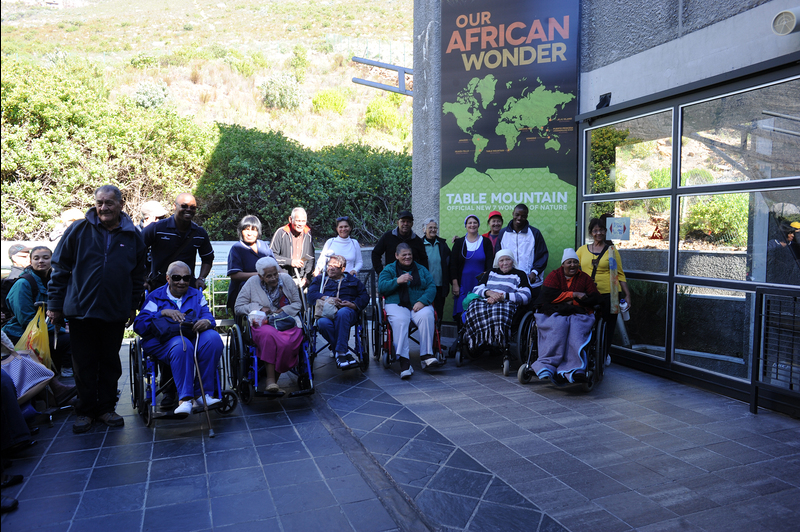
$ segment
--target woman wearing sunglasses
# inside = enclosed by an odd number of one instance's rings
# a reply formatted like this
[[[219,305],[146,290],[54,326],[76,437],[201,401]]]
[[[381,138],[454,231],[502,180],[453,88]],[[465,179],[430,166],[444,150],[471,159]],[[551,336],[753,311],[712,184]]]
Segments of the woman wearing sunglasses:
[[[327,240],[322,250],[316,271],[314,272],[314,276],[318,275],[324,270],[328,258],[333,255],[339,255],[345,258],[347,262],[345,271],[355,276],[363,267],[361,248],[358,242],[349,236],[354,228],[351,219],[347,216],[336,218],[336,224],[335,228],[338,236]]]

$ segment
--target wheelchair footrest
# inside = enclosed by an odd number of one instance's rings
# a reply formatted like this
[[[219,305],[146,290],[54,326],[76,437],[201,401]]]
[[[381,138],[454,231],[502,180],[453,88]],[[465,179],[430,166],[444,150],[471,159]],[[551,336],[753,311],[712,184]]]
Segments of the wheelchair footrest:
[[[293,397],[306,396],[311,395],[315,393],[315,388],[310,388],[312,389],[302,390],[298,390],[290,393],[288,397]]]

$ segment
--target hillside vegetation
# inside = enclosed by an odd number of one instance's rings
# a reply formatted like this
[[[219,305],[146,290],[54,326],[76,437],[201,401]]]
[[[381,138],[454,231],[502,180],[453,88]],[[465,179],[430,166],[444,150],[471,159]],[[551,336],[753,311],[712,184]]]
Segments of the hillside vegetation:
[[[167,204],[177,190],[196,189],[207,206],[205,221],[217,238],[232,237],[230,227],[241,214],[257,213],[269,228],[284,221],[289,202],[308,203],[310,221],[319,234],[331,234],[331,216],[348,213],[364,223],[360,236],[367,242],[388,225],[397,207],[410,202],[411,98],[352,84],[352,76],[396,84],[396,80],[348,60],[354,55],[411,66],[412,0],[246,1],[231,3],[180,0],[164,2],[107,0],[58,9],[33,6],[22,2],[2,2],[2,74],[3,120],[2,143],[2,235],[4,239],[40,238],[53,226],[60,211],[68,207],[88,208],[92,188],[108,180],[121,186],[129,199],[128,212],[135,212],[142,200],[157,199]],[[243,185],[261,188],[251,191],[239,189],[239,200],[229,194]],[[292,180],[292,194],[275,194]]]

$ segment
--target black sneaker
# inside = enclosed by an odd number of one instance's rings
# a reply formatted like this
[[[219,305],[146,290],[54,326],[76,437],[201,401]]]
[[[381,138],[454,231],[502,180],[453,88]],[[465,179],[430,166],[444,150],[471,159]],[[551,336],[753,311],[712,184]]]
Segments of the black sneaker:
[[[346,363],[346,367],[349,368],[360,365],[359,364],[359,362],[351,355],[349,354],[345,356]]]
[[[98,417],[98,420],[104,423],[110,427],[119,427],[124,426],[124,419],[115,412],[113,411],[105,413]]]
[[[337,366],[341,369],[345,369],[349,366],[349,362],[346,355],[340,355],[336,357],[336,362]]]
[[[73,433],[78,434],[84,433],[88,431],[92,428],[93,423],[93,419],[88,416],[77,416],[76,420],[73,425]]]

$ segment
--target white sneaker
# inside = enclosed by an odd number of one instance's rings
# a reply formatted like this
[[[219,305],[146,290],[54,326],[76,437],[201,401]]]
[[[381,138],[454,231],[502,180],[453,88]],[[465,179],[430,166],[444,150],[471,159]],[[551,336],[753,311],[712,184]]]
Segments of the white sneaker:
[[[193,402],[190,400],[179,403],[181,404],[174,410],[174,414],[178,415],[187,416],[192,413]]]
[[[611,358],[610,354],[608,354],[605,360],[605,366],[607,367],[611,365]]]
[[[400,375],[401,379],[405,379],[410,378],[412,374],[413,376],[414,371],[412,366],[409,366],[409,368],[403,371],[401,371]]]
[[[440,363],[437,357],[433,355],[429,355],[429,358],[422,359],[421,362],[423,366],[423,368],[427,368],[439,366],[441,364]]]
[[[61,376],[66,378],[73,377],[74,373],[73,368],[62,367],[61,372]]]
[[[207,393],[205,396],[198,399],[198,404],[203,407],[203,401],[205,401],[205,404],[210,407],[222,401],[220,400],[222,399],[215,398],[211,396]]]

